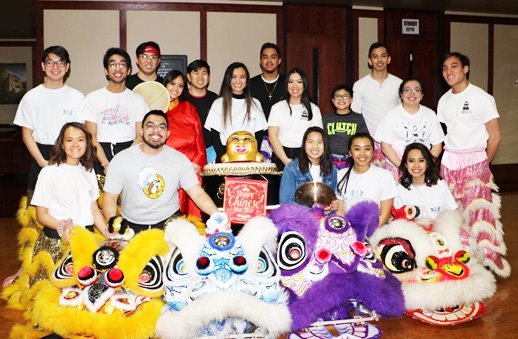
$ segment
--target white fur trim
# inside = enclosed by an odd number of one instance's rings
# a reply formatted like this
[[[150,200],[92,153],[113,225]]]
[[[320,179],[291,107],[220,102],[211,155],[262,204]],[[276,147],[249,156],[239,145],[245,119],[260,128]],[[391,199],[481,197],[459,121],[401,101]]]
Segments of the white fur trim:
[[[470,266],[470,276],[466,279],[454,281],[446,281],[438,283],[403,283],[402,287],[405,298],[405,305],[408,310],[419,309],[434,309],[440,307],[448,307],[460,304],[467,304],[482,300],[492,296],[496,290],[496,283],[493,275],[479,264]]]
[[[194,266],[205,241],[204,237],[199,234],[194,224],[182,218],[175,218],[174,220],[168,223],[165,228],[165,238],[171,249],[175,247],[179,248],[182,254],[187,272],[192,275],[197,275]],[[166,258],[170,257],[171,253],[168,254]]]
[[[244,226],[237,236],[236,238],[238,239],[242,246],[247,259],[249,268],[246,273],[246,275],[255,275],[258,264],[258,260],[260,252],[263,246],[266,246],[271,252],[275,253],[276,247],[277,228],[269,218],[259,216],[250,219]]]
[[[187,339],[195,337],[199,330],[206,326],[212,320],[222,320],[227,317],[235,317],[248,320],[264,330],[267,330],[270,335],[276,337],[289,331],[291,326],[291,316],[288,308],[284,300],[277,304],[268,304],[261,301],[255,297],[238,292],[221,292],[204,295],[188,305],[179,312],[172,312],[164,308],[164,311],[158,320],[155,334],[157,338],[172,339]]]

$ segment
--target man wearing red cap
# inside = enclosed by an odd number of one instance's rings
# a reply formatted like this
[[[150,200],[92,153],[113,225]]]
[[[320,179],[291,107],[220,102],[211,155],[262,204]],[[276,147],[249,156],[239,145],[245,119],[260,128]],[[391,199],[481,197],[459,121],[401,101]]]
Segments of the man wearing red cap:
[[[156,81],[163,84],[163,78],[157,74],[157,70],[160,64],[160,60],[161,54],[159,45],[155,42],[149,41],[141,44],[137,47],[136,52],[137,59],[136,63],[138,67],[138,72],[130,76],[126,80],[126,87],[132,90],[137,85],[145,81]]]

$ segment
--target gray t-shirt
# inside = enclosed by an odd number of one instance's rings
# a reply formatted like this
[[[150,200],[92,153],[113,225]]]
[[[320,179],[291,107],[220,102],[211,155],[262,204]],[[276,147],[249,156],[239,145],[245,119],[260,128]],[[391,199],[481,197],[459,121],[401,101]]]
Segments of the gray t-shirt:
[[[157,223],[167,218],[177,211],[179,207],[178,196],[178,188],[186,190],[199,183],[192,165],[186,156],[170,147],[164,146],[160,154],[147,154],[142,152],[139,145],[135,145],[117,154],[110,163],[108,173],[104,187],[104,191],[114,194],[122,194],[122,213],[123,217],[134,223],[147,225]]]

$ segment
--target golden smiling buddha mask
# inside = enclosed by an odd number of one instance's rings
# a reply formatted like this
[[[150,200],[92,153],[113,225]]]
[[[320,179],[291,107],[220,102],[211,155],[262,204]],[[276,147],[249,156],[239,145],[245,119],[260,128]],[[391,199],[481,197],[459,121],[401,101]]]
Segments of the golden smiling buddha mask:
[[[257,149],[257,142],[253,134],[249,132],[245,131],[238,131],[228,136],[226,144],[226,152],[221,159],[223,163],[230,162],[262,162],[264,159],[261,153]]]

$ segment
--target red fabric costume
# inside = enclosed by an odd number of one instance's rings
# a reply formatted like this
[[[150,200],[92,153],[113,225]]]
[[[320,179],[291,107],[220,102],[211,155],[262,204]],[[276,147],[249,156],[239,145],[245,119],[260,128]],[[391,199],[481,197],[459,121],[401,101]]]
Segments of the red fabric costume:
[[[166,144],[171,147],[186,155],[189,160],[199,165],[202,170],[206,162],[206,154],[201,123],[195,107],[187,101],[179,101],[176,99],[170,103],[168,112],[166,113],[168,121],[170,136],[167,140]],[[180,211],[186,215],[193,215],[201,218],[201,212],[183,189],[179,189],[179,201]],[[201,178],[198,174],[198,178],[201,184]]]

